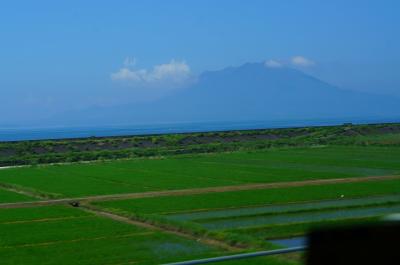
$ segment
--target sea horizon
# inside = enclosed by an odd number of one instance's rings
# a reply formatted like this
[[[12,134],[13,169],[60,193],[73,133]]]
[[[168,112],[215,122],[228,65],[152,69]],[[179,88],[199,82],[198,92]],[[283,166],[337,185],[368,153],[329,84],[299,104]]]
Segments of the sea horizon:
[[[183,133],[192,133],[221,131],[244,130],[252,130],[305,127],[312,126],[333,126],[347,123],[358,124],[393,123],[400,122],[400,118],[336,118],[334,119],[316,119],[294,120],[247,121],[224,121],[220,122],[214,121],[190,123],[191,122],[173,123],[137,124],[103,125],[75,126],[31,127],[16,127],[0,128],[0,142],[5,142],[35,140],[50,140],[73,139],[96,137],[111,137],[166,134]]]

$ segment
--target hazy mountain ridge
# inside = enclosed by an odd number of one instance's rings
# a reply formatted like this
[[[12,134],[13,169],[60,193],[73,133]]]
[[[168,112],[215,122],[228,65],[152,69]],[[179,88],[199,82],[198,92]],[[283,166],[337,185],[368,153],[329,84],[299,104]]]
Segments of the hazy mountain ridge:
[[[400,114],[400,100],[396,98],[369,94],[341,89],[330,85],[318,79],[291,68],[266,68],[263,63],[248,63],[238,67],[229,67],[222,70],[205,72],[199,76],[197,82],[183,89],[178,90],[156,102],[125,105],[103,108],[93,108],[74,113],[70,112],[55,118],[49,123],[69,125],[129,124],[144,123],[175,122],[191,122],[241,120],[312,119],[358,117],[392,117]],[[154,111],[153,107],[155,103],[161,111]]]

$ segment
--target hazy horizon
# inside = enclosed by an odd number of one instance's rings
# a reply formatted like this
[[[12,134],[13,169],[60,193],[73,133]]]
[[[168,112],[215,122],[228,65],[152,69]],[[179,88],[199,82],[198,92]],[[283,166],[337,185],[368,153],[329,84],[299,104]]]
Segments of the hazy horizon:
[[[144,104],[151,104],[151,112],[165,113],[163,102],[187,89],[192,89],[204,73],[211,71],[222,72],[231,67],[239,68],[248,63],[262,63],[267,69],[294,69],[344,91],[377,95],[400,101],[400,51],[399,18],[396,11],[400,5],[397,1],[336,1],[332,3],[322,3],[318,1],[253,1],[244,5],[239,1],[193,1],[187,4],[177,1],[142,1],[84,2],[47,2],[42,5],[26,2],[4,4],[0,13],[0,27],[3,33],[0,54],[2,60],[0,82],[1,92],[0,111],[7,114],[0,117],[0,126],[61,126],[74,116],[79,118],[92,110],[105,109],[112,115],[115,109],[125,106],[131,111]],[[292,118],[291,113],[279,115],[265,113],[269,120]],[[172,118],[158,118],[147,122],[180,122]],[[145,117],[131,118],[129,124],[140,124]],[[249,92],[255,100],[262,94],[259,89]],[[233,98],[236,109],[246,108],[249,101],[239,106]],[[226,108],[223,101],[219,110],[215,108],[216,114]],[[340,118],[344,116],[331,114],[326,118]],[[298,119],[316,118],[306,114]],[[268,91],[270,84],[265,83],[264,89]],[[204,96],[215,97],[209,93]],[[224,115],[219,120],[226,120]]]

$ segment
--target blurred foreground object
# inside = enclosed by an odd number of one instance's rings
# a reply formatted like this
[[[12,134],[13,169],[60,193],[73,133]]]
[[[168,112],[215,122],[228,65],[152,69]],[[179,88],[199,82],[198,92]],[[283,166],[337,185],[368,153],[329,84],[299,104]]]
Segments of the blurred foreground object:
[[[359,265],[396,265],[400,264],[400,222],[397,214],[385,219],[390,221],[376,223],[372,224],[346,227],[335,227],[328,229],[322,229],[311,232],[309,238],[309,248],[307,254],[307,265]]]

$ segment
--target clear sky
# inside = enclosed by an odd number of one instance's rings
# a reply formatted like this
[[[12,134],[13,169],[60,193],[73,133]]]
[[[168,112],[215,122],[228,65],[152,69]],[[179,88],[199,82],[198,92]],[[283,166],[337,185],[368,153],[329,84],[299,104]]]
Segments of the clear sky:
[[[394,0],[351,0],[319,1],[307,0],[251,0],[247,1],[215,0],[123,1],[119,0],[107,1],[20,1],[2,2],[0,9],[0,111],[9,113],[8,118],[38,116],[54,111],[59,111],[99,104],[117,104],[145,100],[163,92],[148,87],[157,86],[164,81],[170,84],[197,75],[206,70],[214,70],[245,63],[269,60],[280,63],[292,62],[296,58],[307,60],[303,70],[332,84],[346,88],[386,94],[400,95],[400,26],[400,1]],[[120,81],[125,78],[133,81],[140,78],[142,89],[136,90]]]

